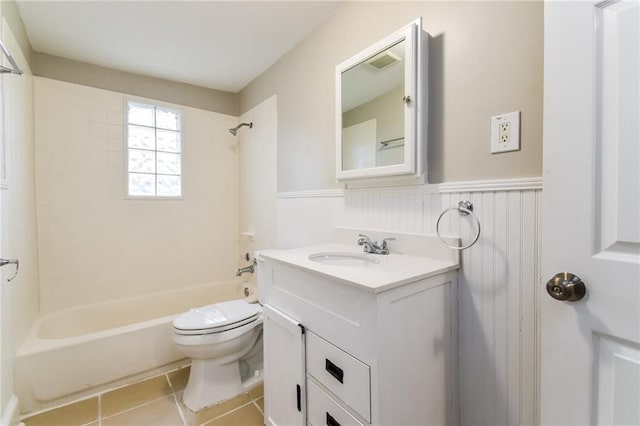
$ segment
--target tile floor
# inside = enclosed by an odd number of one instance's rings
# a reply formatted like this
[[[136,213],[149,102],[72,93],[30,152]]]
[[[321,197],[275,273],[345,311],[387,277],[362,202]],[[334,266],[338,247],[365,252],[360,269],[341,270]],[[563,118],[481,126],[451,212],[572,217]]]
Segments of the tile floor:
[[[97,396],[22,419],[26,426],[148,426],[260,426],[264,425],[263,410],[263,385],[257,386],[246,393],[217,405],[196,413],[192,412],[182,404],[182,394],[188,378],[189,366],[177,370],[117,389],[105,392]]]

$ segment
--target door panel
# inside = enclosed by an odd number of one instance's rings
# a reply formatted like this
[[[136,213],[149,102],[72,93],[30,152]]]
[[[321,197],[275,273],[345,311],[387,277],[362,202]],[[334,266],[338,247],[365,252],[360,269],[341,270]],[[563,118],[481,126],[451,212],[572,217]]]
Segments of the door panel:
[[[564,302],[543,295],[541,310],[541,421],[541,425],[640,424],[640,412],[637,408],[640,394],[640,108],[640,5],[639,1],[573,2],[547,1],[545,5],[544,205],[543,254],[543,275],[547,280],[560,271],[578,275],[586,284],[586,297],[576,302]]]
[[[635,343],[600,334],[597,338],[598,377],[597,414],[598,424],[605,425],[640,425],[640,345]]]
[[[305,373],[304,330],[298,322],[266,304],[263,309],[264,321],[265,407],[265,424],[276,426],[284,426],[305,425]]]
[[[633,2],[620,2],[595,8],[599,26],[596,36],[596,64],[597,105],[595,125],[599,130],[596,136],[596,168],[598,211],[596,223],[596,255],[620,261],[638,262],[640,251],[640,198],[639,194],[640,170],[639,164],[640,156],[639,132],[640,124],[638,109],[640,90],[638,86],[640,29],[638,25],[639,6]]]

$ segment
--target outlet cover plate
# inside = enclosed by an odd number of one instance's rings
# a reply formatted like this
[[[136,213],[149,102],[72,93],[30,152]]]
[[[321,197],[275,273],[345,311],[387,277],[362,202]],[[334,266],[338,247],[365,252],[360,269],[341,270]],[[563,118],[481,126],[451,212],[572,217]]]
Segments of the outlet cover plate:
[[[491,117],[491,153],[500,153],[520,150],[520,111],[512,112]]]

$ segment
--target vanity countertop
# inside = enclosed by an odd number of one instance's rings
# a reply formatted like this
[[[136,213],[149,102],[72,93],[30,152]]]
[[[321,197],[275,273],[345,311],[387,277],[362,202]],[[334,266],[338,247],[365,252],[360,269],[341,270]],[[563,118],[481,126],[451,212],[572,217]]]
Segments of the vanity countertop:
[[[363,253],[362,247],[336,243],[327,244],[280,250],[264,250],[259,252],[257,257],[270,261],[280,262],[337,280],[375,293],[379,293],[406,284],[458,269],[459,263],[452,260],[444,260],[428,257],[423,257],[405,254],[394,254],[382,255]],[[378,263],[368,262],[363,266],[348,266],[325,264],[311,260],[310,256],[315,254],[338,254],[357,255],[367,259],[374,259]]]

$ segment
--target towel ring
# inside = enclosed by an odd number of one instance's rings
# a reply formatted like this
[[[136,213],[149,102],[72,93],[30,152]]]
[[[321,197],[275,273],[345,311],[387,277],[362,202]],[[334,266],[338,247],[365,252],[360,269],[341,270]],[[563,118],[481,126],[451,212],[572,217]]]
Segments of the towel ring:
[[[457,206],[453,206],[448,208],[441,213],[437,220],[436,227],[436,231],[437,235],[442,242],[448,247],[455,250],[464,250],[469,248],[475,244],[479,238],[481,230],[480,222],[478,217],[473,211],[473,204],[469,201],[459,201]],[[477,226],[477,230],[475,235],[472,241],[468,245],[459,247],[449,245],[443,238],[440,233],[440,229],[439,228],[442,217],[448,212],[456,209],[461,216],[467,216],[470,214],[475,220]]]
[[[12,281],[17,276],[19,268],[19,260],[17,259],[0,259],[0,267],[7,265],[11,265],[9,264],[15,265],[15,271],[12,277],[8,278],[7,281],[8,282]]]

